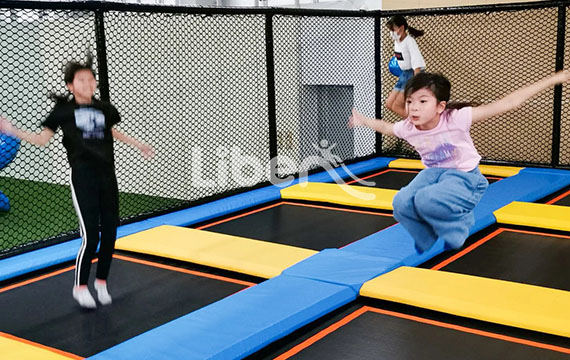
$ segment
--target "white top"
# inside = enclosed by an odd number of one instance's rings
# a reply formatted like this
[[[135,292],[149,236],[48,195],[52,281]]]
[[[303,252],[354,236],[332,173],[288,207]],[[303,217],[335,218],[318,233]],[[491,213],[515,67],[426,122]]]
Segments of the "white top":
[[[402,41],[394,40],[394,55],[398,61],[399,69],[406,70],[420,68],[424,69],[426,65],[422,55],[414,38],[408,34]]]

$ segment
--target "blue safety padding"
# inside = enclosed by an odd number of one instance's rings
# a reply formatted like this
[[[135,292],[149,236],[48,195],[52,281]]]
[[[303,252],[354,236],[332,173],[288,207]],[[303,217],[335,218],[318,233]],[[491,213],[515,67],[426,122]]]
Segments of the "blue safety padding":
[[[387,167],[391,161],[395,160],[397,158],[377,157],[372,159],[363,161],[346,166],[347,170],[354,175],[359,175]],[[349,175],[344,167],[337,167],[330,173],[326,171],[311,175],[307,178],[311,182],[331,182],[336,180],[349,178]],[[293,185],[299,182],[297,181],[290,184]]]
[[[317,280],[351,287],[358,294],[363,283],[402,265],[401,261],[393,258],[380,256],[372,256],[355,253],[342,249],[326,249],[284,270],[283,274]]]
[[[201,205],[118,227],[118,237],[126,236],[162,225],[187,226],[262,204],[280,199],[280,188],[276,186],[269,186],[253,190]],[[68,242],[5,259],[0,261],[0,281],[53,265],[59,264],[74,259],[79,248],[80,238]],[[350,172],[357,175],[386,167],[395,158],[387,158],[379,157],[346,166]],[[325,171],[308,176],[308,180],[314,182],[329,182],[339,176],[347,176],[346,171],[338,167],[335,172],[330,174]],[[294,184],[299,181],[295,180]]]
[[[507,205],[513,201],[533,202],[545,197],[565,187],[570,185],[570,171],[553,169],[526,168],[521,170],[518,174],[504,179],[494,183],[489,187],[480,203],[482,211],[491,213],[500,208]]]
[[[470,235],[495,223],[494,211],[514,201],[535,201],[545,197],[565,187],[570,185],[570,171],[563,170],[527,168],[522,170],[518,174],[491,184],[478,205],[474,208],[475,223],[470,230]],[[444,243],[440,240],[427,252],[419,254],[415,251],[413,238],[401,225],[397,224],[353,243],[343,248],[348,251],[373,256],[382,256],[395,258],[401,260],[406,266],[416,266],[430,259],[444,251]]]
[[[400,223],[356,241],[343,248],[344,250],[374,257],[388,257],[397,259],[401,262],[405,259],[412,255],[417,254],[414,245],[414,240]]]
[[[164,359],[239,359],[251,354],[278,339],[332,311],[356,299],[357,294],[349,287],[296,277],[281,275],[237,293],[115,346],[89,358],[98,360],[145,359],[159,360]]]
[[[76,239],[64,243],[55,245],[31,252],[4,259],[0,261],[0,281],[8,279],[34,271],[75,259],[81,243],[81,239]]]

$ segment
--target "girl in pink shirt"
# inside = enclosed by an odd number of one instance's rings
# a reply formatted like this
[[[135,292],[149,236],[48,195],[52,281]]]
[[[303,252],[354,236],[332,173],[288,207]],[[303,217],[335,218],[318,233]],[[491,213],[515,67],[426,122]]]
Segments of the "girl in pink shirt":
[[[494,102],[475,107],[459,104],[448,104],[450,93],[450,83],[443,75],[428,73],[419,73],[407,82],[404,94],[406,101],[407,119],[393,124],[381,120],[365,117],[354,109],[349,121],[350,126],[364,126],[386,135],[393,135],[408,141],[419,154],[426,168],[419,173],[410,184],[402,188],[393,199],[394,216],[407,230],[415,240],[416,250],[421,253],[427,250],[440,238],[444,240],[447,248],[456,249],[462,246],[469,234],[469,229],[474,223],[473,210],[483,195],[488,185],[486,178],[479,172],[478,163],[481,158],[474,146],[469,131],[472,124],[516,108],[524,102],[540,92],[554,85],[570,81],[570,72],[562,71],[516,91]]]

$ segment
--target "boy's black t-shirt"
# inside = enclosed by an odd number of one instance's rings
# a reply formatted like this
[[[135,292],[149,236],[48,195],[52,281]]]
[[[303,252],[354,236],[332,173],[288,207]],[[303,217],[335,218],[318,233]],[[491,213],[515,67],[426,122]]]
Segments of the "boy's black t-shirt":
[[[111,132],[112,126],[120,122],[120,116],[116,108],[109,103],[95,100],[89,105],[78,105],[74,99],[67,103],[58,104],[41,124],[55,132],[61,126],[63,133],[63,144],[67,152],[67,156],[71,167],[86,165],[109,165],[114,167],[113,137]]]

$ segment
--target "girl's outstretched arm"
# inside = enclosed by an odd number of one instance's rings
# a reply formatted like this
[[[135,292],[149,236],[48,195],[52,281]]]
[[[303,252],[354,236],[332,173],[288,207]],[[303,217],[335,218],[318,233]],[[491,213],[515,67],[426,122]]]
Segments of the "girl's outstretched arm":
[[[348,126],[353,127],[361,126],[370,128],[385,135],[394,135],[393,124],[387,122],[380,119],[369,118],[359,113],[356,109],[352,109],[352,116],[350,116]]]
[[[475,107],[472,110],[472,122],[475,123],[516,108],[535,95],[546,89],[555,85],[565,83],[570,81],[570,71],[564,70],[566,71],[560,71],[551,76],[547,77],[532,84],[519,89],[500,99],[491,103]]]
[[[134,138],[123,133],[113,128],[112,130],[112,134],[114,138],[120,141],[137,148],[141,152],[144,157],[148,159],[154,157],[154,149],[149,145],[143,143]]]
[[[24,131],[21,130],[12,125],[6,118],[0,117],[0,132],[4,133],[8,135],[13,136],[29,143],[40,146],[46,146],[49,142],[52,137],[53,137],[54,133],[50,128],[44,127],[40,133],[36,133]]]

